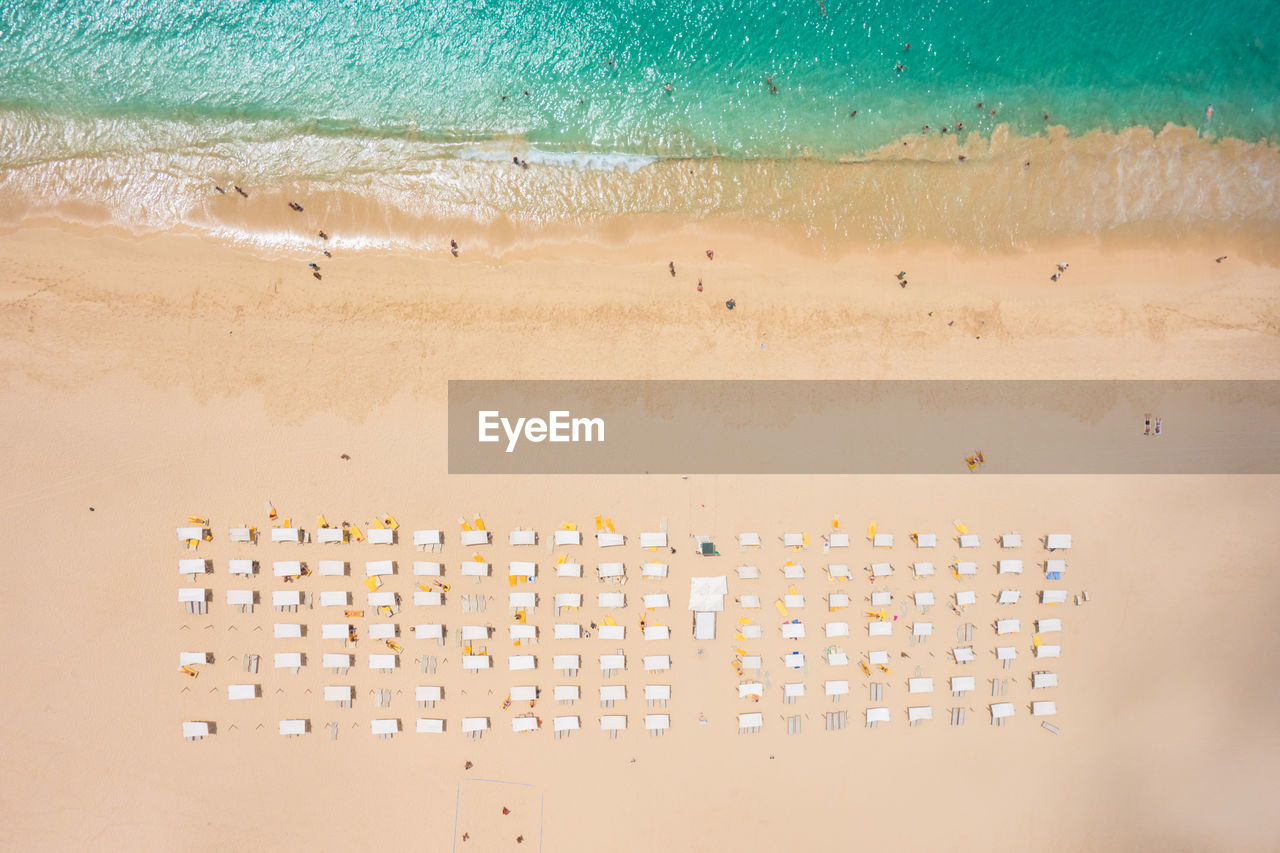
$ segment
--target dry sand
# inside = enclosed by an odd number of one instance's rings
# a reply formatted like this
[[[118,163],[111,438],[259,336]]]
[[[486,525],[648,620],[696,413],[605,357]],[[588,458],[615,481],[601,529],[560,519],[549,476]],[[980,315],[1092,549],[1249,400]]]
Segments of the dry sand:
[[[588,377],[1019,378],[1025,377],[1276,378],[1278,306],[1273,268],[1142,247],[1060,246],[984,258],[932,247],[819,258],[724,227],[607,247],[533,250],[501,259],[338,258],[314,281],[297,258],[261,259],[185,238],[128,239],[33,229],[0,236],[0,423],[8,459],[0,480],[6,562],[1,591],[16,622],[6,663],[6,723],[0,736],[6,840],[14,849],[327,849],[409,845],[422,849],[804,850],[855,844],[960,849],[1270,849],[1280,829],[1270,805],[1280,745],[1273,731],[1276,555],[1277,477],[679,477],[465,478],[446,474],[444,390],[448,378]],[[456,545],[456,516],[481,511],[501,542],[487,550],[498,569],[522,554],[504,544],[511,527],[551,528],[604,513],[633,538],[667,518],[677,553],[666,584],[633,577],[646,552],[628,544],[629,599],[656,588],[672,595],[670,644],[639,640],[634,605],[625,612],[629,730],[612,742],[596,729],[599,640],[581,640],[583,700],[571,710],[540,700],[543,732],[516,737],[499,705],[509,685],[565,683],[549,666],[552,591],[603,589],[593,580],[556,582],[540,547],[539,669],[533,676],[505,672],[505,579],[491,578],[494,672],[462,674],[452,641],[439,651],[446,703],[420,713],[411,699],[421,644],[408,635],[399,672],[383,677],[366,669],[367,639],[345,680],[319,668],[321,610],[299,615],[315,632],[300,645],[271,640],[271,607],[241,617],[222,604],[222,589],[251,586],[269,596],[271,559],[347,558],[358,576],[366,559],[396,558],[402,574],[387,584],[408,597],[412,547],[230,546],[226,526],[263,518],[266,498],[309,529],[316,514],[359,522],[388,511],[406,528],[445,527],[447,571],[470,553]],[[896,534],[894,593],[974,587],[978,692],[954,701],[942,681],[960,669],[943,661],[959,618],[936,606],[934,640],[918,650],[896,625],[893,643],[936,680],[933,723],[905,725],[907,665],[884,678],[892,724],[863,729],[868,680],[854,666],[830,676],[821,662],[825,562],[853,566],[850,657],[870,648],[859,606],[872,553],[861,536],[868,521]],[[689,573],[729,573],[748,561],[761,566],[761,652],[772,686],[759,704],[738,701],[731,671],[733,603],[699,657],[685,608]],[[1090,591],[1089,605],[1057,607],[1064,622],[1056,737],[1029,718],[1030,628],[1043,550],[1031,539],[1055,530],[1076,535],[1063,588]],[[957,517],[983,537],[976,582],[909,580],[909,529],[949,534]],[[211,515],[214,602],[207,619],[186,616],[176,602],[178,545],[172,529],[189,514]],[[771,600],[783,591],[781,532],[808,531],[806,641],[782,642]],[[1022,604],[997,609],[996,534],[1023,532]],[[987,623],[1008,609],[1023,619],[1019,662],[1008,673],[980,655],[997,644]],[[780,703],[780,653],[795,646],[810,654],[809,695],[793,708]],[[671,732],[655,739],[641,731],[643,683],[672,683]],[[825,677],[851,679],[849,730],[823,732]],[[988,726],[986,677],[1007,677],[1019,717],[1001,729]],[[847,559],[824,558],[816,542],[836,514],[855,538]],[[355,683],[362,691],[350,712],[325,707],[315,694],[324,683]],[[178,650],[212,650],[218,661],[192,682],[175,672]],[[647,646],[669,648],[675,669],[652,680],[637,665]],[[476,745],[455,730],[457,717],[486,712],[496,728]],[[269,575],[232,583],[225,560],[238,554],[262,560]],[[299,649],[311,659],[298,677],[271,670],[270,652]],[[218,735],[191,745],[178,735],[182,719],[215,719]],[[723,557],[705,561],[688,555],[689,533],[717,535]],[[399,716],[406,731],[386,742],[368,734],[369,718]],[[737,736],[732,715],[746,709],[766,714],[761,735]],[[308,716],[314,732],[296,740],[276,735],[277,719]],[[763,551],[742,559],[731,538],[753,528],[766,537]],[[227,703],[226,683],[261,682],[262,700]],[[549,719],[576,712],[585,731],[555,742]],[[413,734],[417,715],[450,718],[446,736]],[[306,578],[299,588],[362,591],[355,579]],[[455,576],[446,622],[465,625],[457,594],[474,589]],[[264,655],[256,680],[230,659],[245,650]],[[390,709],[374,709],[368,689],[401,689]],[[805,714],[803,735],[786,736],[783,713]],[[946,725],[953,703],[972,708],[963,729]],[[397,619],[404,635],[421,619],[408,604]],[[1072,262],[1061,285],[1047,281],[1057,260]],[[336,744],[323,729],[331,719],[345,721]],[[603,552],[579,549],[588,572]]]

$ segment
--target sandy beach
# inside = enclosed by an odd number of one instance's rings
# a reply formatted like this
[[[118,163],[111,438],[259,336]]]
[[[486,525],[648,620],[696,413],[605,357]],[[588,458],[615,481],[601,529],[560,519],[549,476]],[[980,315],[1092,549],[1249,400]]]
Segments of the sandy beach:
[[[854,844],[1001,850],[1270,849],[1280,825],[1267,808],[1280,746],[1269,727],[1275,697],[1265,653],[1278,639],[1270,616],[1280,481],[1273,477],[734,477],[457,477],[446,472],[445,389],[449,378],[1278,378],[1276,271],[1242,244],[1209,253],[1149,245],[1055,245],[987,255],[928,245],[830,255],[776,229],[762,240],[743,225],[655,227],[605,243],[528,247],[493,258],[463,242],[461,256],[338,255],[313,280],[302,257],[262,257],[188,237],[125,238],[89,231],[29,228],[0,236],[0,429],[6,440],[3,592],[14,617],[0,753],[12,849],[330,849],[393,845],[435,850],[813,849]],[[398,561],[384,588],[412,594],[410,529],[446,530],[447,624],[473,624],[458,594],[489,594],[493,671],[463,673],[453,639],[434,650],[446,699],[430,711],[415,706],[418,607],[396,616],[405,649],[394,675],[373,674],[364,661],[375,643],[362,639],[347,677],[320,668],[322,609],[279,615],[270,608],[271,560],[349,560],[351,578],[302,578],[299,590],[346,589],[361,603],[365,560]],[[911,655],[882,679],[892,722],[864,729],[869,677],[822,663],[823,595],[840,586],[853,596],[844,647],[852,659],[868,650],[865,565],[882,558],[894,563],[894,607],[919,588],[936,592],[935,637],[915,647],[898,624],[888,648]],[[551,640],[553,591],[601,592],[592,569],[607,558],[627,562],[626,641]],[[390,512],[403,526],[398,546],[231,545],[230,524],[268,525],[264,500],[308,530],[318,515],[360,523]],[[555,579],[548,551],[507,546],[510,528],[591,527],[601,513],[632,539],[617,557],[590,544],[574,550],[585,578]],[[537,671],[507,672],[506,562],[538,560]],[[1054,736],[1029,715],[1031,621],[1062,617],[1060,674]],[[188,515],[210,516],[214,537],[194,554],[213,563],[209,616],[189,617],[176,602],[176,560],[190,556],[173,535]],[[697,644],[689,633],[688,576],[728,574],[731,592],[714,641]],[[744,614],[762,627],[765,693],[759,704],[737,698],[733,625]],[[475,586],[458,577],[457,517],[481,512],[496,540],[484,552],[496,574]],[[783,641],[773,600],[786,592],[781,566],[803,561],[806,640]],[[516,736],[499,704],[511,685],[538,684],[543,731]],[[999,533],[1022,532],[1021,602],[997,607]],[[638,536],[666,521],[674,547],[667,581],[640,580]],[[819,540],[837,515],[850,536],[851,582],[828,584]],[[981,536],[978,576],[964,586],[947,574],[956,519]],[[639,639],[637,595],[662,590],[671,596],[669,643]],[[581,701],[567,709],[550,700],[559,645],[582,655]],[[600,683],[626,684],[629,729],[611,741],[597,727]],[[642,730],[644,683],[671,683],[670,732],[653,739]],[[917,666],[935,681],[934,720],[908,728],[906,680]],[[797,648],[810,657],[806,698],[784,706],[782,654]],[[1064,581],[1043,580],[1040,535],[1073,533]],[[937,532],[937,578],[912,580],[910,530]],[[1012,614],[1023,621],[1014,668],[999,668],[990,621]],[[1001,728],[989,725],[989,678],[1009,678],[1018,716]],[[973,621],[980,660],[962,673],[945,656],[962,621]],[[268,599],[250,615],[226,607],[223,591],[248,586]],[[606,681],[594,660],[617,645],[627,648],[628,671]],[[494,729],[474,743],[455,729],[463,714],[489,715]],[[1036,591],[1059,586],[1091,600],[1045,610]],[[356,685],[353,709],[325,707],[323,684]],[[176,672],[178,651],[214,653],[195,680]],[[309,659],[298,675],[271,669],[272,652],[299,650]],[[306,622],[312,629],[300,643],[272,640],[274,621]],[[188,744],[178,731],[182,720],[215,720],[214,736]],[[259,559],[265,571],[247,582],[227,575],[230,557]],[[872,550],[863,535],[869,522],[898,537],[886,555]],[[953,674],[977,675],[977,692],[954,699],[943,682]],[[402,731],[387,742],[369,734],[370,718],[398,717]],[[963,587],[979,597],[962,620],[942,602]],[[759,710],[766,721],[760,734],[738,735],[734,715]],[[584,730],[555,741],[549,719],[578,714]],[[852,693],[836,705],[821,693],[824,678],[848,678]],[[690,535],[716,536],[721,557],[693,558]],[[261,699],[229,703],[226,684],[260,683]],[[760,552],[740,555],[732,537],[753,529],[765,540]],[[415,734],[417,716],[449,718],[445,735]],[[308,717],[309,735],[280,738],[277,720]],[[811,536],[808,552],[784,551],[777,537],[796,530]],[[640,655],[670,654],[670,673],[646,675]],[[823,713],[847,709],[849,729],[824,732]],[[744,612],[733,599],[754,590],[764,607]],[[237,662],[248,651],[264,657],[256,677]],[[964,727],[950,727],[946,707],[970,708]],[[374,708],[371,689],[395,690],[390,708]],[[761,580],[738,581],[736,566],[758,564]],[[803,733],[788,737],[783,716],[802,715]],[[1061,260],[1071,265],[1059,284],[1048,280]],[[587,606],[581,623],[609,615]]]

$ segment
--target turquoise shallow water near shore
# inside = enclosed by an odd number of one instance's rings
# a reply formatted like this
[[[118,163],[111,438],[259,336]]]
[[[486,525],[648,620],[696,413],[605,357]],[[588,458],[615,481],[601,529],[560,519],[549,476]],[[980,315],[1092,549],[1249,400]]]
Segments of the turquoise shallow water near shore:
[[[787,160],[884,161],[899,140],[914,140],[891,157],[953,161],[939,130],[983,140],[1002,133],[1021,141],[1060,126],[1071,136],[1175,125],[1192,129],[1177,144],[1227,136],[1251,143],[1273,137],[1280,120],[1280,10],[1264,0],[1230,0],[1209,4],[998,2],[743,2],[575,4],[559,0],[436,3],[244,0],[45,3],[15,0],[0,15],[0,194],[6,224],[37,212],[74,212],[125,224],[170,218],[188,223],[212,179],[336,192],[345,185],[395,208],[397,193],[430,193],[433,215],[483,219],[526,212],[536,220],[663,210],[643,172],[654,163],[679,158],[725,162],[720,177],[754,160],[772,164],[756,180],[788,179]],[[549,197],[544,186],[526,211],[497,168],[514,157],[571,171],[622,171],[607,189],[567,174]],[[758,213],[707,189],[705,169],[694,169],[687,212]],[[1022,165],[1024,146],[986,146],[984,157]],[[1074,155],[1106,159],[1126,156],[1127,143],[1080,148]],[[487,200],[469,212],[468,197]],[[1223,177],[1231,185],[1234,157]]]

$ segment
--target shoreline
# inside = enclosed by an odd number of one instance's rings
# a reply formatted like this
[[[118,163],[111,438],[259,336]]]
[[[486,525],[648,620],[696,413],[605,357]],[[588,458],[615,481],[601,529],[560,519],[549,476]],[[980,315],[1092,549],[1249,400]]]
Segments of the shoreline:
[[[106,163],[89,154],[10,168],[0,180],[0,234],[47,226],[101,228],[138,237],[164,233],[195,234],[269,254],[317,252],[320,229],[333,236],[329,248],[349,252],[431,252],[458,238],[499,258],[524,248],[582,241],[622,244],[709,219],[724,227],[798,236],[838,255],[849,245],[883,249],[919,243],[1018,251],[1061,240],[1144,241],[1169,245],[1252,244],[1251,256],[1280,266],[1280,218],[1272,188],[1280,185],[1280,148],[1272,143],[1206,139],[1188,127],[1138,128],[1070,137],[1061,126],[1033,136],[1012,137],[1003,125],[988,136],[908,136],[854,163],[819,160],[661,160],[633,171],[540,164],[522,170],[506,158],[480,160],[455,157],[415,160],[409,141],[394,160],[351,162],[323,162],[323,150],[302,171],[278,151],[254,166],[258,179],[233,178],[250,152],[187,161],[181,152],[122,153]],[[240,199],[230,188],[242,181],[251,195]],[[286,205],[294,200],[305,209],[295,215]],[[51,185],[58,187],[56,198],[43,195]]]

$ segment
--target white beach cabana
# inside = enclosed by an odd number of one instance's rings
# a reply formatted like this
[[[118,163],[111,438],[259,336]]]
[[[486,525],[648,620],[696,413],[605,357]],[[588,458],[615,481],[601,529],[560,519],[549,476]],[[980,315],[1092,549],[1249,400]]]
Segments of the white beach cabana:
[[[597,573],[599,578],[604,579],[625,577],[625,568],[623,562],[607,562],[597,564]]]
[[[1048,619],[1041,619],[1037,620],[1037,631],[1040,633],[1061,632],[1061,620],[1056,618],[1050,618]]]
[[[868,637],[892,636],[892,622],[876,620],[868,623]]]
[[[308,720],[304,719],[287,719],[278,721],[278,729],[279,735],[289,737],[295,737],[305,734]]]
[[[348,606],[349,600],[349,593],[345,591],[321,591],[319,595],[319,603],[321,607],[344,607]]]
[[[978,569],[977,563],[970,561],[960,561],[955,564],[955,570],[958,575],[963,576],[976,576]]]
[[[667,534],[664,532],[642,532],[640,535],[640,547],[654,549],[668,547],[667,542]]]
[[[848,622],[829,622],[824,624],[824,630],[826,638],[831,638],[846,637],[850,636],[850,627]]]
[[[657,562],[647,562],[642,565],[641,576],[645,578],[656,579],[666,578],[668,574],[668,564]]]
[[[805,628],[802,622],[784,622],[781,627],[782,637],[789,640],[802,639],[806,636]]]
[[[508,543],[511,546],[532,546],[537,544],[537,534],[535,530],[518,528],[509,532]]]
[[[576,623],[555,623],[553,626],[553,639],[560,640],[579,639],[581,636],[581,626]]]
[[[1072,534],[1047,534],[1045,547],[1051,551],[1070,549],[1072,546]]]
[[[597,594],[597,606],[603,609],[616,609],[625,607],[625,593],[619,592],[604,592]]]
[[[321,636],[323,640],[347,640],[350,635],[351,626],[347,623],[324,623],[321,627]]]
[[[460,534],[460,544],[465,547],[471,547],[490,544],[490,532],[483,530],[463,530]]]
[[[873,707],[866,709],[866,723],[869,726],[883,722],[890,722],[890,710],[886,707]]]
[[[566,577],[581,578],[582,574],[582,568],[581,564],[569,562],[565,562],[556,564],[556,573],[557,577]]]
[[[441,530],[437,529],[426,529],[422,530],[415,530],[412,535],[414,547],[423,548],[443,545],[443,535]]]
[[[274,543],[301,543],[301,529],[292,527],[271,527],[270,541]]]
[[[435,623],[422,623],[414,626],[414,635],[416,639],[434,639],[438,641],[443,641],[443,625]]]
[[[908,693],[933,693],[933,679],[925,677],[914,677],[908,679]]]
[[[932,577],[935,572],[934,566],[932,562],[913,562],[913,572],[917,578]]]
[[[318,544],[338,544],[343,543],[347,532],[343,528],[337,527],[322,527],[315,530],[315,539]]]
[[[273,564],[273,576],[278,577],[300,577],[302,572],[301,562],[297,561],[275,561]]]
[[[879,548],[888,548],[893,546],[894,542],[893,534],[889,533],[877,533],[873,536],[872,547]]]
[[[342,685],[338,686],[330,685],[326,685],[323,690],[323,700],[344,703],[350,703],[353,698],[353,687],[349,685]]]
[[[508,563],[508,577],[522,578],[528,581],[533,581],[536,576],[536,563],[525,561],[513,561]]]
[[[1013,533],[1002,534],[1001,541],[1001,547],[1006,549],[1011,548],[1020,548],[1022,544],[1021,534]]]
[[[1060,658],[1061,646],[1057,645],[1045,645],[1035,646],[1035,654],[1036,658]]]
[[[440,562],[430,561],[414,561],[413,566],[413,575],[421,577],[438,577],[442,576],[443,567]]]
[[[204,738],[209,736],[210,732],[210,727],[208,721],[183,721],[181,728],[183,737],[188,740],[195,740]]]
[[[445,729],[445,720],[436,718],[417,718],[415,725],[415,733],[443,733]]]
[[[962,534],[959,538],[959,544],[961,548],[975,548],[979,547],[980,543],[979,537],[975,534]]]
[[[1000,591],[997,603],[1002,605],[1015,604],[1020,600],[1020,590],[1015,590],[1007,589]]]
[[[670,631],[668,626],[662,625],[646,625],[643,630],[643,636],[645,640],[670,640]]]
[[[398,718],[381,718],[370,720],[370,730],[372,735],[384,738],[390,737],[399,732],[400,726],[400,722]]]
[[[616,625],[600,624],[597,628],[597,638],[601,640],[620,641],[625,640],[625,626],[621,625]]]
[[[956,695],[963,695],[964,693],[976,690],[976,677],[972,676],[951,676],[949,682],[952,693]]]
[[[998,561],[998,574],[1021,574],[1023,567],[1023,561],[1020,559],[1002,559]]]
[[[1002,635],[1020,632],[1020,619],[1002,619],[996,621],[996,635]]]
[[[596,538],[598,547],[615,547],[625,545],[625,535],[616,533],[602,531],[596,533]]]
[[[346,575],[347,565],[345,561],[335,560],[322,560],[318,562],[318,575],[324,577],[340,577]]]
[[[920,721],[932,719],[932,708],[929,706],[917,706],[913,707],[908,707],[908,722],[912,725]]]
[[[257,698],[258,684],[229,684],[227,687],[227,699],[234,701],[249,700]]]
[[[936,547],[936,534],[928,533],[921,533],[916,535],[916,543],[918,548],[932,548]]]
[[[229,573],[233,575],[252,576],[255,572],[256,568],[254,560],[246,559],[233,559],[228,562]]]
[[[581,531],[575,529],[573,530],[557,529],[554,534],[554,542],[555,546],[581,545]]]
[[[824,695],[836,697],[850,694],[850,688],[849,681],[845,680],[828,680],[824,682]]]
[[[754,532],[744,532],[738,534],[738,541],[740,548],[749,548],[747,547],[758,548],[762,544],[758,533]]]
[[[302,657],[300,652],[277,652],[273,654],[273,664],[275,669],[285,669],[298,670],[302,665]]]
[[[832,548],[845,548],[849,547],[850,541],[848,533],[840,532],[832,532],[828,537],[828,545]]]
[[[994,703],[990,705],[990,710],[993,722],[1014,716],[1015,710],[1013,703],[1004,702],[1002,703]]]
[[[512,655],[508,657],[508,671],[530,671],[536,669],[536,657],[533,655]]]
[[[575,675],[580,667],[580,656],[576,654],[557,654],[553,656],[552,668],[557,671],[570,675]]]
[[[395,541],[395,530],[388,528],[369,527],[366,532],[366,543],[373,545],[392,545]]]
[[[976,605],[976,594],[974,591],[966,590],[964,591],[959,591],[955,593],[956,603],[958,607],[971,606]]]
[[[851,580],[852,576],[851,572],[847,564],[829,564],[827,567],[828,576],[833,580]]]
[[[490,570],[490,564],[487,562],[482,562],[471,560],[460,563],[460,576],[480,578],[488,577]]]
[[[1056,673],[1050,672],[1034,672],[1032,684],[1033,689],[1044,689],[1058,687],[1058,678]]]
[[[429,591],[418,589],[413,590],[413,602],[415,606],[442,606],[443,602],[443,594],[439,591]]]
[[[189,576],[199,574],[207,573],[209,570],[207,561],[203,559],[180,559],[178,562],[178,570],[180,574]]]
[[[1043,590],[1041,593],[1041,603],[1048,605],[1065,603],[1067,596],[1067,590]]]
[[[366,571],[366,577],[372,577],[376,576],[381,577],[391,576],[395,573],[393,560],[380,560],[378,561],[368,561],[365,563]]]

